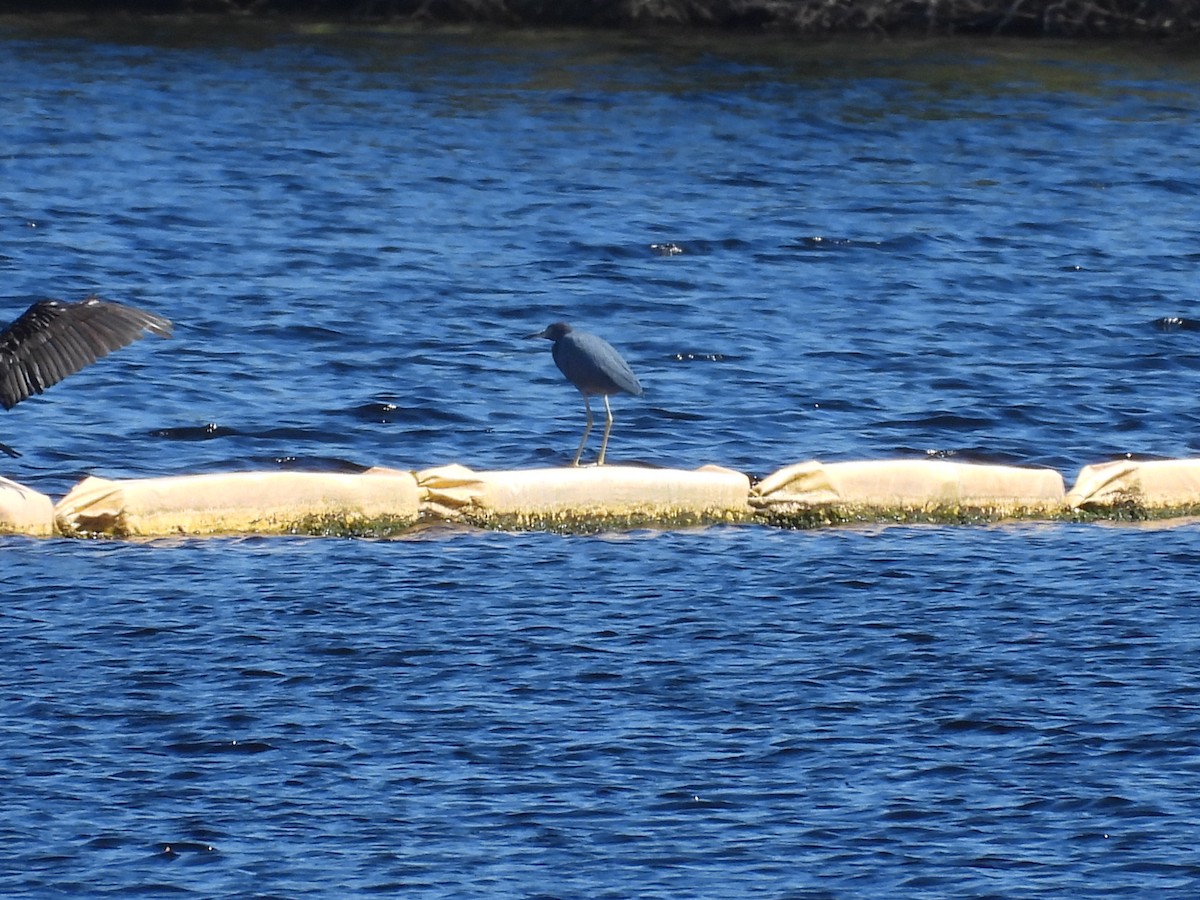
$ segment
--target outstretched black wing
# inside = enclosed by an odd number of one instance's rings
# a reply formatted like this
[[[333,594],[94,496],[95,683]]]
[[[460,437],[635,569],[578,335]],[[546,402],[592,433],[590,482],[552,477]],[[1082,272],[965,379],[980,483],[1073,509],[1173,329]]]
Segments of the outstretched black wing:
[[[90,297],[78,303],[49,300],[38,301],[0,333],[0,403],[6,410],[32,395],[37,394],[110,353],[130,344],[148,332],[164,337],[171,337],[171,323],[163,317],[125,305]]]

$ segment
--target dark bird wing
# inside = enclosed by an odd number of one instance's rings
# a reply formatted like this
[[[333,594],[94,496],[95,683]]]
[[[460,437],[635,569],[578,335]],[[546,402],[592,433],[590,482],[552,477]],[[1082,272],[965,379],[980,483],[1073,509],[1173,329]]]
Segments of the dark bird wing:
[[[131,307],[91,297],[77,303],[49,300],[38,301],[0,333],[0,403],[6,410],[32,395],[37,394],[110,353],[130,344],[148,332],[164,337],[171,337],[171,322],[163,317]]]
[[[554,360],[567,379],[586,395],[609,395],[623,391],[638,396],[644,392],[636,376],[618,352],[605,340],[587,332],[570,331],[555,342],[552,352]]]

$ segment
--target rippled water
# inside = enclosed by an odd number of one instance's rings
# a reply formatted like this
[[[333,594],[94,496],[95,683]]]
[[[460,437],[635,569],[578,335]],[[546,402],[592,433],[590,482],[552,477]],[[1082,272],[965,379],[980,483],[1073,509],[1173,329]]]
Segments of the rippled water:
[[[1162,316],[1196,317],[1199,64],[1158,48],[1036,43],[821,44],[586,34],[517,35],[155,31],[70,35],[9,23],[0,34],[0,261],[10,317],[38,296],[102,295],[143,305],[178,322],[174,341],[140,343],[4,416],[1,439],[25,452],[4,474],[58,496],[85,473],[122,476],[284,466],[521,467],[569,462],[583,414],[543,343],[519,339],[560,317],[601,333],[621,349],[648,390],[646,399],[618,398],[610,459],[681,467],[716,462],[761,475],[794,460],[944,455],[1077,468],[1118,454],[1196,455],[1197,334],[1155,327]],[[14,896],[192,893],[197,896],[466,895],[527,897],[1194,896],[1198,736],[1196,530],[1053,526],[783,532],[752,528],[579,537],[423,532],[401,541],[225,540],[139,544],[1,539],[0,894]]]

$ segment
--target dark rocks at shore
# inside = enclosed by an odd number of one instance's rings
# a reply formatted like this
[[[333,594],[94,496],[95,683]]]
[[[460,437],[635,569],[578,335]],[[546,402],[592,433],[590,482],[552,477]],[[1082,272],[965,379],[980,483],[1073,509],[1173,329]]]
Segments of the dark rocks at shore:
[[[849,34],[906,35],[982,34],[1023,36],[1183,38],[1200,34],[1200,0],[24,0],[0,1],[0,14],[67,14],[93,17],[211,15],[245,18],[296,17],[343,21],[427,24],[473,24],[510,27],[697,28],[817,35]]]

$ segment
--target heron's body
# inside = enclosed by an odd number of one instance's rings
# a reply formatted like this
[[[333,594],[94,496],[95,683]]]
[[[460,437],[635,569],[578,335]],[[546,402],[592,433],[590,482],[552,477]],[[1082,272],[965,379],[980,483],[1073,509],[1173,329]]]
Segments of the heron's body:
[[[636,376],[621,356],[608,342],[593,334],[575,330],[565,323],[559,322],[529,337],[541,337],[553,341],[552,356],[560,371],[583,394],[587,416],[587,424],[571,466],[577,466],[593,424],[590,396],[602,396],[606,411],[606,425],[596,465],[603,465],[613,419],[608,397],[619,392],[641,397],[643,390]]]
[[[48,388],[113,351],[131,344],[148,332],[164,337],[171,337],[171,322],[165,318],[133,307],[90,297],[77,303],[49,300],[37,301],[0,333],[0,406],[7,410],[34,394],[41,394]],[[0,443],[0,450],[16,455],[16,451]]]

